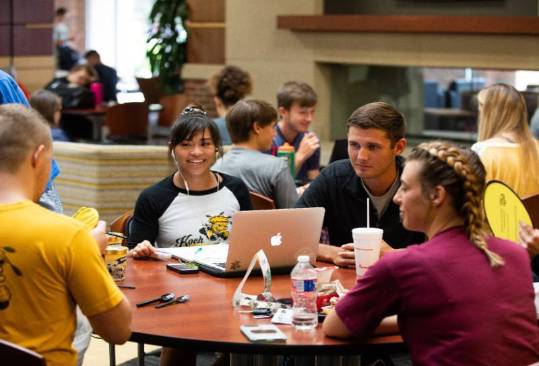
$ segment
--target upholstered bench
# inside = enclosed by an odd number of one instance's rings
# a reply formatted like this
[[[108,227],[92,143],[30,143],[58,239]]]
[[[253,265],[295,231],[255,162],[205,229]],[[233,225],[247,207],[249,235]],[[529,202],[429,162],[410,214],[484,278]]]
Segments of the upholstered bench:
[[[81,206],[94,207],[99,211],[100,217],[109,223],[115,218],[129,209],[133,208],[138,196],[143,189],[162,179],[173,172],[174,166],[165,146],[131,145],[105,145],[59,142],[54,142],[54,157],[59,164],[61,172],[55,181],[55,185],[60,195],[66,214],[71,215]]]

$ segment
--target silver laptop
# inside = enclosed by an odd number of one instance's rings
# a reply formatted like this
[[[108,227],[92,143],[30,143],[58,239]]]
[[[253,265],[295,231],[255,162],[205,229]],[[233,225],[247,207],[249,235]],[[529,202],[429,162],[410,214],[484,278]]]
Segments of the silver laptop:
[[[313,261],[316,259],[325,208],[316,207],[314,208],[280,209],[269,210],[237,211],[232,218],[232,228],[227,244],[174,248],[163,248],[159,251],[165,251],[182,260],[193,262],[199,265],[200,269],[210,274],[222,277],[235,276],[240,276],[246,271],[252,258],[258,250],[263,249],[267,257],[273,273],[288,271],[295,265],[299,255],[309,255]]]

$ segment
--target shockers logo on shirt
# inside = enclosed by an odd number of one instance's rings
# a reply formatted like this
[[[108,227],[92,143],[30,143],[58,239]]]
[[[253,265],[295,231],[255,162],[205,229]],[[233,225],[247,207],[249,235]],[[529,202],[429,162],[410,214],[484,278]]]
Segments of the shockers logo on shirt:
[[[223,211],[219,215],[206,215],[207,220],[198,231],[202,235],[190,234],[184,235],[176,239],[176,245],[174,246],[181,247],[205,244],[216,244],[227,240],[229,235],[229,227],[231,216],[225,216]]]

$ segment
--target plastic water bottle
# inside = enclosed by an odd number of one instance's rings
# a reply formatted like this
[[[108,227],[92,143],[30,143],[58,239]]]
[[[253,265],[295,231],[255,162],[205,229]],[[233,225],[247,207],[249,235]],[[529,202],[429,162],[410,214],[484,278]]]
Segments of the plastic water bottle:
[[[316,291],[317,275],[314,269],[309,262],[309,256],[303,255],[298,257],[298,262],[291,272],[293,309],[293,323],[296,330],[303,331],[309,331],[314,329],[318,323],[318,318],[316,300],[317,295]]]

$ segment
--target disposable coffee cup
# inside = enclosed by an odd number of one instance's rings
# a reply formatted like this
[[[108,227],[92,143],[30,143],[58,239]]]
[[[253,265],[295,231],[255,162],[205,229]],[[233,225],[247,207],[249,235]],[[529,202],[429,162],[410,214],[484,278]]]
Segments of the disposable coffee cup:
[[[354,228],[352,231],[354,246],[356,273],[357,277],[363,276],[370,266],[371,266],[379,259],[381,243],[383,235],[383,230],[378,228]]]
[[[105,250],[105,260],[107,268],[112,277],[116,281],[122,281],[125,277],[125,273],[127,265],[127,255],[128,249],[126,246],[116,245],[108,245]]]

